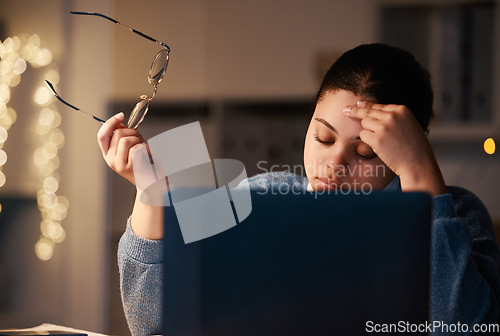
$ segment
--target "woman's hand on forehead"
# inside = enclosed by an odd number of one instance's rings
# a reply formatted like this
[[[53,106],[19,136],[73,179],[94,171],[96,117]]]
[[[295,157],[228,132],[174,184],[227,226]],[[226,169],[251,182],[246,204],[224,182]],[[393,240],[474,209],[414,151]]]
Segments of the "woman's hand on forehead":
[[[423,157],[421,151],[427,152],[428,141],[420,126],[414,117],[412,112],[404,105],[384,104],[380,104],[364,101],[358,101],[355,106],[346,106],[343,111],[345,115],[353,119],[359,119],[363,129],[360,133],[360,139],[369,145],[392,171],[399,175],[404,172],[406,166],[411,166],[413,160],[419,160]]]
[[[384,104],[378,104],[359,100],[355,106],[346,106],[343,111],[346,116],[360,120],[363,129],[360,133],[361,140],[369,145],[384,163],[395,173],[400,177],[403,191],[406,185],[406,191],[419,190],[427,191],[433,194],[439,194],[446,191],[443,180],[427,137],[415,118],[411,110],[404,105]]]

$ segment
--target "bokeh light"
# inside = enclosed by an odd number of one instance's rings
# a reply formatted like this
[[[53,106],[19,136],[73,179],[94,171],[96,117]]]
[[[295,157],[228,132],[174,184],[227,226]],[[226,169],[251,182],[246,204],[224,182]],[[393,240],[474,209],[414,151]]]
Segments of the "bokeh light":
[[[6,178],[5,174],[1,171],[0,172],[0,187],[4,186],[6,182]]]
[[[38,196],[37,198],[37,202],[40,210],[45,211],[46,209],[50,209],[54,207],[57,204],[58,200],[57,196],[53,193],[46,193],[45,191],[41,191]]]
[[[58,128],[62,121],[61,116],[55,108],[48,105],[54,100],[50,90],[41,84],[33,96],[35,103],[43,107],[39,114],[35,129],[40,141],[40,146],[33,151],[33,163],[38,170],[40,185],[37,195],[37,202],[42,218],[40,229],[42,234],[35,246],[35,253],[39,259],[45,261],[52,258],[56,244],[64,241],[66,233],[60,222],[66,217],[70,202],[63,196],[56,194],[59,188],[59,174],[57,170],[60,165],[58,154],[65,141],[64,133]],[[45,74],[45,78],[55,84],[59,83],[60,75],[52,61],[53,56],[50,50],[43,48],[40,38],[37,34],[32,35],[22,34],[22,35],[6,38],[2,43],[0,40],[0,188],[6,183],[6,175],[1,171],[3,165],[7,163],[8,154],[3,149],[4,145],[8,138],[8,131],[18,118],[15,110],[7,105],[11,98],[11,88],[16,86],[20,83],[22,74],[28,69],[28,65],[37,68],[51,65]]]
[[[47,49],[40,49],[38,53],[36,55],[34,61],[35,65],[42,66],[47,66],[52,60],[52,53]]]
[[[14,109],[9,107],[7,110],[7,115],[10,119],[11,125],[16,122],[17,118],[17,113]]]
[[[60,79],[60,75],[58,71],[53,69],[51,70],[50,70],[46,73],[45,78],[47,80],[53,84],[56,85],[58,84]]]
[[[0,150],[0,166],[6,165],[5,164],[7,161],[7,155],[5,151],[1,149]]]
[[[4,143],[7,139],[8,137],[8,133],[7,131],[4,127],[0,127],[0,143]]]
[[[38,121],[41,125],[46,126],[50,126],[52,123],[54,119],[54,111],[48,108],[43,108],[45,109],[42,109],[39,115],[39,119]]]
[[[27,45],[29,45],[39,48],[41,44],[41,42],[40,38],[38,34],[34,34],[30,36],[27,42]]]
[[[10,100],[10,89],[8,85],[4,83],[0,83],[0,103],[3,104],[7,104]]]
[[[59,222],[48,222],[47,229],[47,237],[48,237],[53,240],[59,240],[64,234],[64,230]]]
[[[8,109],[6,105],[7,104],[0,103],[0,119],[5,117],[7,115],[7,111]]]
[[[495,153],[496,148],[495,141],[491,138],[489,138],[484,141],[484,149],[486,153],[491,155]]]
[[[35,102],[40,105],[44,106],[48,104],[51,100],[52,99],[52,95],[49,89],[43,86],[39,88],[38,89],[35,94]]]
[[[21,77],[22,76],[18,75],[13,74],[13,75],[7,77],[9,81],[8,80],[8,84],[10,87],[14,87],[16,86],[20,83]]]
[[[12,71],[15,75],[18,75],[23,74],[27,67],[26,61],[22,58],[20,58],[14,63]]]
[[[59,186],[59,183],[56,178],[52,176],[47,176],[49,177],[44,178],[43,183],[43,190],[48,193],[55,193],[57,190]]]
[[[47,159],[51,159],[58,155],[58,149],[56,145],[55,144],[50,142],[46,142],[43,146],[42,151],[43,149],[44,154]]]
[[[54,144],[57,148],[61,148],[64,144],[65,140],[64,134],[60,129],[56,128],[53,128],[48,134],[48,141]]]
[[[3,59],[3,60],[0,64],[0,74],[2,77],[7,76],[11,73],[13,69],[13,64],[8,60],[10,59]]]
[[[35,252],[38,258],[43,261],[47,261],[51,259],[53,255],[54,251],[54,246],[53,242],[49,239],[43,237],[36,243],[35,248]]]
[[[4,40],[3,44],[5,48],[5,53],[12,53],[10,52],[14,51],[14,42],[12,38],[10,37],[9,37]]]

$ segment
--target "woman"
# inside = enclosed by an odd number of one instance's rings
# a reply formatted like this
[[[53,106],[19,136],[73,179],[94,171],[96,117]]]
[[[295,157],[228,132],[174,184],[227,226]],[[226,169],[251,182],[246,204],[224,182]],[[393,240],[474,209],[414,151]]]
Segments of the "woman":
[[[422,191],[433,195],[433,212],[431,266],[431,321],[467,324],[471,333],[475,324],[499,324],[500,282],[499,278],[500,256],[489,215],[483,204],[472,193],[460,188],[446,186],[426,135],[432,112],[433,95],[429,75],[409,52],[382,44],[362,45],[347,52],[336,61],[326,74],[316,98],[316,107],[305,138],[304,159],[306,178],[287,173],[270,173],[258,175],[248,180],[252,189],[266,189],[286,184],[318,191],[341,189],[353,191],[382,190]],[[136,198],[134,208],[119,246],[119,262],[123,303],[129,327],[134,335],[150,334],[160,330],[161,288],[161,239],[163,235],[162,208],[145,205]],[[134,179],[131,159],[134,149],[143,141],[138,131],[122,128],[123,114],[118,114],[103,125],[98,134],[98,141],[106,161],[111,168],[134,184]]]

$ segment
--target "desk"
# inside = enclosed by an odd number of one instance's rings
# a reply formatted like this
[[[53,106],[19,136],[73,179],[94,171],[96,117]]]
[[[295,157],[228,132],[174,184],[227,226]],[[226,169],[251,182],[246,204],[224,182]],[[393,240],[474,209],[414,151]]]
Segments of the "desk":
[[[20,329],[4,329],[0,330],[1,331],[42,331],[55,330],[68,331],[84,333],[88,335],[89,336],[105,336],[107,335],[92,332],[83,330],[80,330],[63,326],[46,323],[43,324],[32,328]]]

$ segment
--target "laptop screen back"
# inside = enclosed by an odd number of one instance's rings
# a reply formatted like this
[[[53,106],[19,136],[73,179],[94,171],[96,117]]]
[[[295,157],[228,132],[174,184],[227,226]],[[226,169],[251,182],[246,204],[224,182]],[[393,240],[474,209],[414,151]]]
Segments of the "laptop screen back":
[[[185,245],[173,208],[167,207],[165,211],[164,316],[164,334],[169,335],[357,335],[366,333],[374,324],[423,323],[428,320],[431,200],[427,194],[376,192],[369,195],[261,195],[252,192],[252,212],[246,220],[232,228],[214,236]]]

